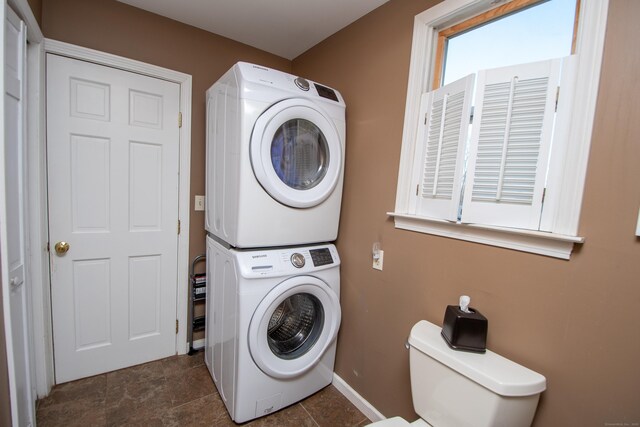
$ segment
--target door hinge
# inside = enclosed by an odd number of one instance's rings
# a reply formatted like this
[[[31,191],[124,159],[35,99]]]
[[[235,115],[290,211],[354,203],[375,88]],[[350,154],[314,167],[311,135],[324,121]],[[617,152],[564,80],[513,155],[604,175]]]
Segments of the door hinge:
[[[181,128],[182,126],[182,114],[183,113],[179,112],[178,117],[178,127]]]
[[[416,196],[418,196],[419,190],[419,184],[417,184],[416,187]]]
[[[178,334],[179,328],[179,320],[176,319],[176,326],[175,333]]]
[[[181,222],[182,221],[178,220],[177,229],[177,234],[179,235],[181,231]]]
[[[558,105],[559,97],[560,87],[557,87],[556,95],[555,106],[555,111],[556,113],[558,109]]]
[[[545,199],[546,193],[546,188],[543,189],[541,204],[542,202],[543,204]]]

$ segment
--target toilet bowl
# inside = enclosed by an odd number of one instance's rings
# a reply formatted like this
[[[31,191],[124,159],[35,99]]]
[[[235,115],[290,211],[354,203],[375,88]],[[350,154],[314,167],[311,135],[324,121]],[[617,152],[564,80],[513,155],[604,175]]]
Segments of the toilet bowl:
[[[399,417],[390,418],[369,425],[377,427],[528,427],[532,423],[540,395],[546,388],[546,380],[544,376],[488,350],[483,354],[456,351],[449,348],[441,336],[441,328],[426,321],[420,321],[413,327],[409,338],[410,352],[410,372],[413,406],[420,419],[410,423]]]

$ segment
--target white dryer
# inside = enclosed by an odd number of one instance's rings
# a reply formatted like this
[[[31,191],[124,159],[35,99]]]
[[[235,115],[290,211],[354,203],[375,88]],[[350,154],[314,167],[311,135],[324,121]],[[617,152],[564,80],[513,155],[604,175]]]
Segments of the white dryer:
[[[337,236],[342,194],[345,146],[345,103],[338,91],[311,81],[275,70],[247,63],[237,63],[207,91],[206,207],[205,224],[206,230],[234,247],[247,248],[294,245],[333,241]]]
[[[207,236],[207,319],[205,343],[205,362],[233,421],[240,423],[269,414],[303,399],[330,384],[332,380],[336,346],[336,339],[341,319],[339,296],[340,279],[339,272],[340,260],[335,247],[329,244],[282,249],[238,250],[224,246]]]

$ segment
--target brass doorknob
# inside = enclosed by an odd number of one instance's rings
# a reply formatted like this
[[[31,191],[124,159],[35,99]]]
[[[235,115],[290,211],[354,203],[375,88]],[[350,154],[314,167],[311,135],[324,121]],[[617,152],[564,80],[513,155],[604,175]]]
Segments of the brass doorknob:
[[[61,242],[56,243],[54,247],[57,254],[57,255],[61,256],[65,254],[69,249],[70,247],[69,243],[63,241],[59,241]]]

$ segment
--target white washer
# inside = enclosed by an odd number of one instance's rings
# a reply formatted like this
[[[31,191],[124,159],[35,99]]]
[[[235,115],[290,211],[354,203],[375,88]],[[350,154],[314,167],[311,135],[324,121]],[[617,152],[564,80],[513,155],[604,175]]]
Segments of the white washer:
[[[328,244],[290,248],[250,250],[239,250],[226,247],[207,235],[207,319],[205,343],[205,362],[233,421],[240,423],[269,414],[303,399],[332,383],[337,335],[341,319],[339,296],[340,279],[339,270],[340,260],[335,246]]]
[[[247,63],[237,63],[207,91],[206,213],[205,218],[205,229],[233,247],[248,248],[295,245],[333,241],[337,236],[342,194],[345,146],[345,104],[340,93],[335,90],[308,80],[275,70]]]

